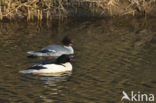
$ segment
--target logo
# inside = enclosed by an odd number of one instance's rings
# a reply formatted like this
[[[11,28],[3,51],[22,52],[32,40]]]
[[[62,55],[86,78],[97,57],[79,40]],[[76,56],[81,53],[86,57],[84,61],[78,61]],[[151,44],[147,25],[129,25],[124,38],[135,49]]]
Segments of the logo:
[[[121,99],[121,101],[126,100],[130,101],[134,101],[143,102],[144,101],[149,102],[153,102],[154,100],[154,94],[147,94],[139,92],[139,91],[135,93],[134,91],[131,91],[131,95],[130,96],[124,91],[122,92],[123,96]]]

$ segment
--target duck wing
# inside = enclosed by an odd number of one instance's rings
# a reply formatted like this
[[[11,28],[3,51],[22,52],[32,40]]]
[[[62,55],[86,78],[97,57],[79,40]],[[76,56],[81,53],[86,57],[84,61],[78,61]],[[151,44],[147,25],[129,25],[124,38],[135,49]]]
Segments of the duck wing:
[[[58,45],[50,45],[38,51],[32,51],[26,52],[31,55],[42,56],[61,56],[63,54],[70,54],[70,53],[69,49],[65,48],[64,46]]]
[[[34,69],[36,70],[45,69],[47,69],[47,68],[41,65],[37,65],[30,67],[25,70],[29,70]]]

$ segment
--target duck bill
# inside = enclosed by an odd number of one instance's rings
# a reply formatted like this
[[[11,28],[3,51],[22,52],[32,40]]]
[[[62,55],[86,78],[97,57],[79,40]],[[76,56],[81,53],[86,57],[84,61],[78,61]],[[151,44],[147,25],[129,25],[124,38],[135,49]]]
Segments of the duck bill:
[[[70,58],[70,62],[73,62],[71,63],[77,62],[75,60],[71,59]]]

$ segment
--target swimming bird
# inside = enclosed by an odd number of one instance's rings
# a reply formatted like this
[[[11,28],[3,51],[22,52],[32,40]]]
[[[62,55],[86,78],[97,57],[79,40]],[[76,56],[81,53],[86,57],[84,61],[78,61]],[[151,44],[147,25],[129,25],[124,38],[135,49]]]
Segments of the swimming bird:
[[[29,54],[35,56],[47,56],[45,57],[49,56],[54,57],[58,57],[64,54],[69,54],[67,55],[72,54],[70,55],[74,54],[74,51],[72,47],[73,41],[67,36],[65,36],[62,41],[62,44],[64,45],[60,45],[54,44],[55,45],[50,45],[38,51],[32,51],[26,52]]]
[[[61,56],[56,59],[56,63],[48,64],[38,64],[24,70],[18,71],[21,73],[25,73],[23,74],[27,73],[38,74],[43,74],[56,73],[60,73],[65,72],[72,71],[72,66],[70,62],[74,61],[71,59],[70,59],[69,55],[63,55]]]

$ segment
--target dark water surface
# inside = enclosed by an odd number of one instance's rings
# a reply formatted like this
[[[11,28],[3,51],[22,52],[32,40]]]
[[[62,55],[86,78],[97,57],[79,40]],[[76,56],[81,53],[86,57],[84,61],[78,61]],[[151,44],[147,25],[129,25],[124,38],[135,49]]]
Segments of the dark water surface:
[[[52,24],[51,22],[38,25],[36,23],[16,22],[4,23],[0,22],[0,103],[121,103],[122,91],[126,91],[129,95],[131,91],[132,91],[150,94],[156,94],[156,38],[155,36],[156,32],[155,28],[156,28],[155,19],[153,18],[148,19],[142,18],[119,18],[115,19],[96,19],[86,20],[82,19],[74,20],[66,20],[63,22],[56,22]],[[75,56],[76,63],[73,64],[73,72],[67,75],[57,76],[37,77],[25,75],[18,73],[18,71],[30,67],[34,64],[30,62],[37,60],[35,59],[28,58],[26,52],[32,50],[37,50],[42,48],[50,44],[58,43],[65,35],[69,35],[73,38],[74,42]]]

